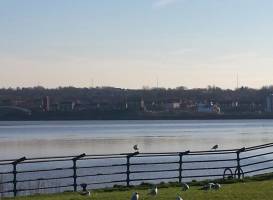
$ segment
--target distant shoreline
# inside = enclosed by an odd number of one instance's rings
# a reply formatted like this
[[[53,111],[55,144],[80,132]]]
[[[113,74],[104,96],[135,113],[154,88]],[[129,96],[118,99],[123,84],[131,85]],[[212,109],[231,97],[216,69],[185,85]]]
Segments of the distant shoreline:
[[[31,115],[16,115],[0,116],[0,121],[66,121],[89,120],[238,120],[243,119],[241,120],[248,119],[273,119],[273,113],[231,113],[225,114],[203,113],[198,113],[176,112],[99,112],[95,113],[85,112],[76,112],[56,113],[51,112],[47,113],[34,113]]]

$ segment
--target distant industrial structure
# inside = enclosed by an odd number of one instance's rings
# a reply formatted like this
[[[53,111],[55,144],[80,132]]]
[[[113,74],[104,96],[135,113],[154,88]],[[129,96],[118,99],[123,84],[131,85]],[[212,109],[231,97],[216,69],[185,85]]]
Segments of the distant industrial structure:
[[[273,94],[269,94],[271,95],[267,96],[266,101],[266,106],[265,111],[268,112],[273,112]]]

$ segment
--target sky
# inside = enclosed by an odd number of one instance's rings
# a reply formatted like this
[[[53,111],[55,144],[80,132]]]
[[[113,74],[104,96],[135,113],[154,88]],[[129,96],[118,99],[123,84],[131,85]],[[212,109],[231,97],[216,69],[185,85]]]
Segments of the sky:
[[[40,85],[51,88],[62,86],[89,87],[96,86],[109,86],[125,88],[140,88],[144,86],[173,88],[179,86],[185,86],[189,88],[206,87],[210,85],[234,89],[237,85],[237,75],[239,86],[246,86],[256,88],[273,84],[273,0],[76,0],[0,0],[0,87],[28,87]]]

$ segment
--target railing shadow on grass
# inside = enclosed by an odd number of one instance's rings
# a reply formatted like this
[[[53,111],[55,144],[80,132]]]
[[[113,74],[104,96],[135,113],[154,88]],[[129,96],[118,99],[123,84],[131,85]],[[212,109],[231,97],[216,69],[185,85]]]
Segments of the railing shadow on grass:
[[[69,190],[78,191],[80,183],[85,183],[92,188],[96,188],[109,187],[115,185],[122,185],[127,186],[139,184],[143,182],[147,182],[156,183],[164,181],[189,182],[194,180],[217,179],[242,179],[246,176],[250,176],[273,172],[273,143],[270,143],[246,148],[221,150],[199,151],[170,152],[152,153],[139,153],[139,152],[119,154],[102,154],[92,155],[84,154],[73,156],[66,156],[44,157],[28,158],[24,157],[14,160],[0,160],[0,196],[8,196],[27,195],[35,193],[46,193],[59,192]]]

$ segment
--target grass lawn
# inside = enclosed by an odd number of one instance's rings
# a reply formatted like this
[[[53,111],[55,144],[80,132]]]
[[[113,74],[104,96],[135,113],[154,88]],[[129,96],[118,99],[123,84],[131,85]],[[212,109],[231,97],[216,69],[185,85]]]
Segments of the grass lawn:
[[[16,200],[80,200],[84,199],[101,200],[130,200],[132,193],[135,191],[139,192],[140,200],[175,200],[178,193],[184,200],[273,200],[273,180],[265,180],[263,181],[251,181],[240,183],[226,184],[222,184],[222,188],[218,191],[207,191],[199,190],[200,186],[192,186],[188,191],[184,192],[178,187],[159,188],[158,195],[155,197],[147,195],[148,189],[139,188],[135,188],[124,191],[93,191],[91,197],[82,196],[76,193],[70,193],[70,192],[58,194],[50,195],[40,195],[24,197],[17,197]],[[2,198],[5,200],[15,198]]]

